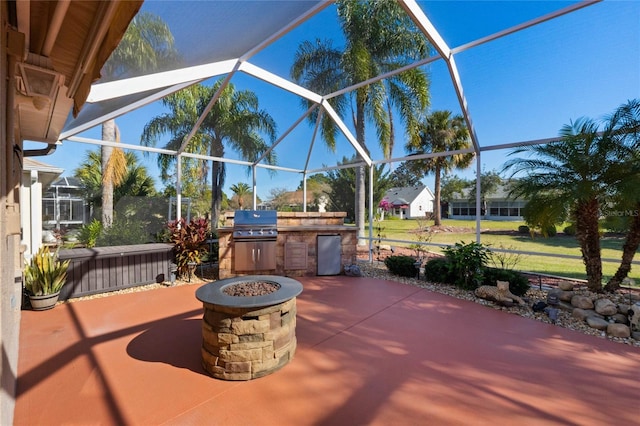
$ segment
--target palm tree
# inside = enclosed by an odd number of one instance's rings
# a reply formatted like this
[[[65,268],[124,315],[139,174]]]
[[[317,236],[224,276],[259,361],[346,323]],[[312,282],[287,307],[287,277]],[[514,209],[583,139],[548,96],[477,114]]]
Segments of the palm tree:
[[[135,153],[131,152],[126,152],[123,156],[125,160],[125,173],[114,189],[114,205],[122,198],[126,196],[137,197],[151,196],[155,194],[155,187],[153,179],[149,175],[147,169],[142,165],[139,164],[139,160]],[[74,170],[74,175],[81,181],[86,198],[93,207],[100,207],[102,199],[101,195],[103,179],[101,165],[101,156],[99,150],[87,152],[85,160],[79,167]]]
[[[533,209],[539,208],[551,212],[568,211],[576,226],[576,237],[580,245],[583,261],[585,265],[589,290],[596,292],[602,291],[602,266],[599,227],[599,218],[602,210],[613,198],[625,176],[625,172],[620,168],[620,149],[624,148],[615,136],[614,129],[608,124],[602,133],[597,123],[591,119],[581,118],[562,128],[560,141],[544,145],[529,146],[516,149],[509,155],[525,153],[534,158],[515,158],[505,163],[505,169],[511,169],[514,174],[527,173],[515,181],[512,187],[511,195],[541,201],[540,203],[529,203]]]
[[[410,155],[445,152],[467,149],[471,147],[469,132],[462,116],[458,115],[452,117],[452,112],[446,111],[435,111],[426,117],[425,122],[421,124],[418,134],[407,142],[405,148]],[[472,153],[438,156],[409,162],[408,166],[415,172],[421,175],[425,175],[429,173],[434,173],[434,226],[441,226],[441,177],[455,169],[463,169],[468,167],[476,156]]]
[[[342,0],[337,2],[337,12],[345,39],[344,50],[336,49],[330,41],[303,42],[297,49],[291,71],[292,78],[298,83],[318,93],[327,94],[402,67],[428,55],[429,47],[422,33],[418,31],[397,2],[388,0],[374,1]],[[398,112],[408,135],[413,134],[419,121],[417,117],[428,105],[428,78],[422,70],[415,68],[389,78],[358,88],[352,93],[329,99],[329,103],[342,118],[350,111],[357,141],[364,151],[368,152],[365,136],[365,124],[368,119],[376,128],[379,143],[385,158],[390,158],[394,143],[394,110]],[[358,229],[359,243],[364,244],[365,202],[365,169],[358,166],[356,177],[356,222]],[[321,135],[330,149],[335,149],[336,126],[328,116],[324,114],[321,126]],[[311,124],[316,122],[317,112],[309,117]]]
[[[612,209],[618,212],[622,212],[627,220],[628,228],[623,247],[621,262],[615,274],[607,283],[605,287],[606,291],[616,291],[622,282],[628,275],[631,269],[631,263],[640,245],[640,193],[637,189],[640,185],[640,100],[634,99],[620,106],[609,118],[608,126],[612,129],[613,137],[617,140],[619,152],[618,157],[623,163],[616,170],[623,173],[615,202]]]
[[[236,195],[238,202],[239,209],[242,210],[244,203],[244,198],[252,193],[249,185],[245,183],[241,182],[242,183],[235,184],[230,187],[230,190]]]
[[[329,211],[341,211],[347,213],[347,218],[353,220],[355,213],[355,178],[356,172],[354,168],[342,168],[326,172],[326,183],[328,187],[324,192],[329,201]],[[385,164],[374,166],[373,173],[373,183],[374,189],[373,194],[374,204],[373,208],[376,209],[379,203],[383,198],[388,189],[391,188],[391,182],[390,173],[385,171]],[[344,157],[338,166],[355,162],[355,156],[351,158]],[[368,182],[364,189],[368,192]]]
[[[158,17],[152,14],[143,12],[135,16],[131,22],[122,40],[114,51],[102,70],[104,80],[108,80],[135,75],[141,72],[156,71],[172,63],[176,62],[177,56],[174,46],[174,40],[167,24]],[[113,221],[113,197],[114,187],[118,185],[124,177],[126,162],[122,149],[107,146],[101,146],[102,194],[102,223],[104,228],[110,227]],[[102,123],[102,140],[120,142],[119,131],[114,119]]]
[[[237,91],[233,84],[228,84],[194,136],[189,142],[188,151],[193,153],[208,154],[215,157],[225,157],[225,145],[239,153],[244,160],[255,161],[271,146],[264,140],[263,135],[273,144],[276,133],[276,125],[273,119],[266,111],[259,109],[259,103],[255,93],[248,91]],[[162,102],[169,112],[153,118],[145,126],[141,139],[142,145],[155,146],[161,135],[170,134],[170,139],[165,148],[176,150],[182,145],[184,139],[190,132],[201,114],[222,83],[222,78],[211,87],[197,84],[164,98]],[[212,224],[217,224],[219,216],[226,171],[224,163],[214,160],[211,170],[212,200],[211,206]],[[186,159],[182,170],[194,170],[207,171],[206,162],[202,160]],[[164,176],[174,164],[177,157],[160,155],[157,161]],[[275,164],[275,154],[271,151],[264,160],[270,164]],[[206,176],[203,172],[201,176],[204,181]]]

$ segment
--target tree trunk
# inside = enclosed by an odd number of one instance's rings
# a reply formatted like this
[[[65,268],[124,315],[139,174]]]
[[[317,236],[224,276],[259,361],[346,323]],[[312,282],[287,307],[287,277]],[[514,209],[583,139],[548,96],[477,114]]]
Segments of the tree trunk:
[[[640,215],[637,214],[640,209],[640,204],[638,204],[635,211],[636,215],[632,217],[630,228],[626,236],[625,242],[623,246],[623,250],[621,262],[615,274],[608,282],[605,287],[605,291],[612,292],[617,290],[622,282],[628,275],[631,269],[631,263],[637,250],[640,245]]]
[[[441,226],[441,168],[439,163],[436,163],[434,173],[434,226]]]
[[[217,174],[219,171],[219,162],[214,162],[212,168],[212,181],[211,216],[211,224],[212,228],[218,227],[219,220],[220,210],[222,195],[219,185],[217,183]]]
[[[599,204],[597,200],[590,200],[588,201],[579,203],[576,208],[576,237],[580,245],[587,276],[587,285],[590,291],[599,292],[603,292],[602,281],[602,267],[600,241],[598,225],[599,209]]]
[[[355,211],[358,239],[358,245],[366,245],[365,234],[365,197],[365,190],[366,186],[365,181],[365,169],[364,165],[356,168],[356,181],[355,188],[356,194],[355,207]]]
[[[224,164],[216,161],[214,161],[211,168],[212,178],[211,211],[211,226],[212,230],[216,229],[219,225],[222,196],[222,188],[224,184],[225,169]]]
[[[103,179],[102,184],[102,224],[104,229],[110,228],[113,222],[113,199],[114,191],[112,179]],[[102,124],[102,141],[116,141],[116,125],[115,120],[108,120]],[[103,177],[107,175],[107,168],[113,149],[114,148],[102,145],[101,148],[101,169]]]
[[[365,169],[364,165],[356,168],[356,177],[355,190],[356,194],[355,207],[355,216],[358,239],[358,245],[365,245],[368,243],[365,239],[365,197],[366,199],[365,190],[366,186],[365,181]],[[365,152],[367,151],[365,141],[365,124],[364,105],[359,102],[357,108],[356,115],[356,137],[358,142]],[[362,159],[359,155],[358,159]]]

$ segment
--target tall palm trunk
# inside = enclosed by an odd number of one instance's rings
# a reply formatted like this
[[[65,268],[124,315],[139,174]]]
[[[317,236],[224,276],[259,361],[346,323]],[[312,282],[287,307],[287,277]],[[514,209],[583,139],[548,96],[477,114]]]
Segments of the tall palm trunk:
[[[355,215],[358,239],[358,245],[366,245],[365,234],[365,190],[366,186],[365,181],[365,166],[359,166],[356,170],[356,177],[355,190],[356,194],[355,207]],[[364,103],[358,102],[356,114],[356,135],[357,141],[366,152],[365,135],[365,116]]]
[[[211,181],[212,186],[211,203],[211,226],[213,230],[218,227],[221,207],[222,195],[222,188],[224,184],[225,171],[224,164],[214,160],[211,169],[212,178]],[[212,142],[211,150],[211,156],[215,156],[222,157],[223,152],[222,145],[214,142]]]
[[[112,179],[105,179],[105,177],[109,175],[107,168],[109,164],[109,160],[113,152],[113,148],[108,146],[101,146],[101,169],[103,178],[102,183],[102,224],[105,229],[110,228],[113,222],[113,204],[114,188]],[[116,125],[115,120],[108,120],[102,124],[102,141],[116,141]]]
[[[617,290],[622,282],[628,275],[631,270],[631,263],[637,250],[640,245],[640,215],[637,214],[640,209],[640,203],[636,205],[636,215],[637,216],[633,216],[623,247],[623,250],[621,262],[615,274],[607,283],[605,287],[605,291],[612,292]]]
[[[581,251],[587,274],[587,285],[590,291],[597,292],[602,292],[602,267],[600,241],[598,225],[599,209],[599,204],[597,200],[590,200],[585,202],[580,202],[576,207],[576,237],[581,247]]]
[[[434,226],[441,226],[441,167],[439,163],[436,163],[434,171],[434,218]]]

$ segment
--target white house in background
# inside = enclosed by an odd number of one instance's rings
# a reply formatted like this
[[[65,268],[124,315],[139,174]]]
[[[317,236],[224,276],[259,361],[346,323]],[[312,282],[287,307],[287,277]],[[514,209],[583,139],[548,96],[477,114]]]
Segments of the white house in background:
[[[522,210],[527,204],[527,200],[509,198],[509,186],[502,184],[494,192],[486,196],[481,203],[481,209],[480,214],[482,219],[491,220],[514,221],[523,220],[522,214]],[[462,194],[457,193],[453,199],[448,203],[448,217],[454,219],[462,219],[467,220],[476,218],[476,201],[469,196],[470,191],[466,188]]]
[[[422,218],[433,213],[434,201],[434,196],[431,190],[423,185],[412,187],[392,188],[387,191],[383,198],[390,207],[388,211],[382,214],[392,217],[397,217],[403,219]],[[378,210],[382,213],[382,209]]]
[[[22,183],[20,188],[21,218],[21,223],[22,237],[21,242],[25,247],[25,256],[29,257],[39,249],[42,244],[43,236],[43,214],[42,210],[43,202],[43,192],[63,173],[63,169],[48,165],[25,156],[23,164]]]

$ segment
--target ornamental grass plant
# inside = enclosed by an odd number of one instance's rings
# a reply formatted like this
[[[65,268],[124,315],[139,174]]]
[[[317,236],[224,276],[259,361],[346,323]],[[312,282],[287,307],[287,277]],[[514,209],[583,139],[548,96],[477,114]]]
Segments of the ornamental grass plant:
[[[38,251],[26,264],[24,272],[25,278],[25,287],[31,296],[40,296],[58,293],[66,282],[67,275],[67,271],[70,261],[60,261],[58,258],[58,252],[52,253],[47,247],[42,246]]]

